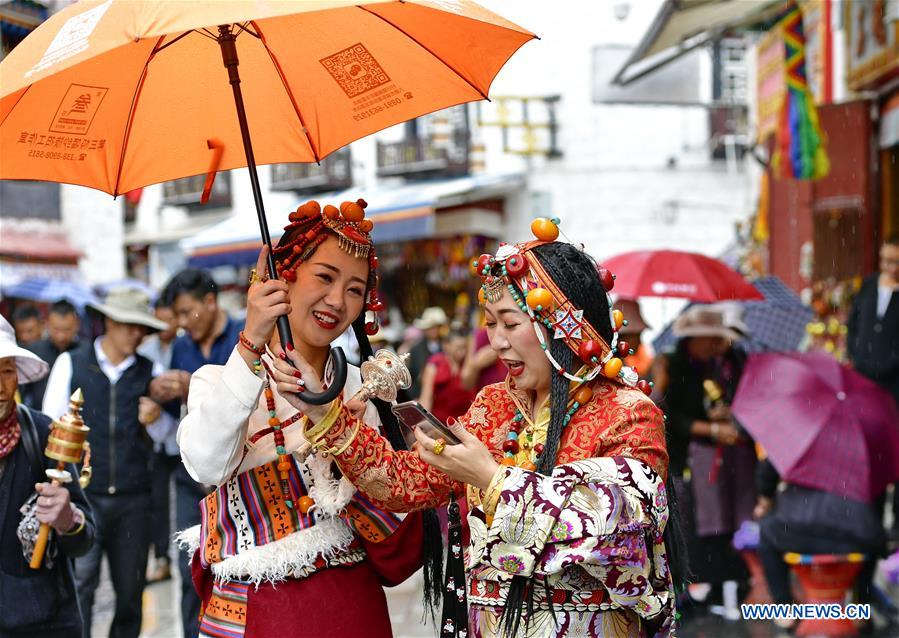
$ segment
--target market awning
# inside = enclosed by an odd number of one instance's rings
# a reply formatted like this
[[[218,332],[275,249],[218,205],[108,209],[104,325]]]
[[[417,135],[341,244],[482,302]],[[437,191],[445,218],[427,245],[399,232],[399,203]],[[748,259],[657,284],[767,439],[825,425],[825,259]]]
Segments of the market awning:
[[[11,227],[8,223],[4,223],[0,229],[0,260],[22,262],[36,262],[62,264],[76,264],[79,258],[83,256],[82,252],[72,246],[64,236],[56,234],[33,232]]]
[[[665,0],[648,30],[628,59],[612,80],[613,84],[626,85],[656,70],[690,51],[720,38],[730,31],[751,26],[774,19],[783,8],[783,0]]]
[[[519,174],[481,175],[386,188],[368,189],[350,189],[340,192],[315,195],[316,200],[338,204],[346,200],[365,199],[369,204],[366,213],[374,222],[373,239],[376,243],[397,242],[433,236],[436,226],[435,219],[438,208],[458,207],[478,201],[505,196],[523,185],[523,177]],[[181,240],[180,245],[192,266],[209,268],[224,265],[245,265],[254,263],[261,246],[256,217],[244,211],[189,238]],[[268,214],[271,235],[274,242],[280,237],[287,222],[288,211]]]

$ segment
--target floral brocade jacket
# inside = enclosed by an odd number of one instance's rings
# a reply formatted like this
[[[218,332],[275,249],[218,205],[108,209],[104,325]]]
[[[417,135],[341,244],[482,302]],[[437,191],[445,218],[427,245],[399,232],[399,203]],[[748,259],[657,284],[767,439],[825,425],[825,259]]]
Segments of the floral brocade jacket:
[[[485,514],[479,498],[469,498],[471,542],[466,553],[469,599],[473,608],[503,608],[511,578],[520,574],[547,585],[535,587],[537,607],[546,607],[545,591],[551,592],[555,613],[543,621],[559,623],[569,617],[564,612],[595,612],[596,622],[615,623],[616,614],[624,613],[644,626],[650,636],[668,636],[673,629],[674,595],[662,536],[668,517],[665,483],[668,459],[662,414],[642,392],[603,379],[594,385],[592,399],[575,413],[562,435],[556,466],[551,477],[517,467],[501,466],[487,492],[500,491],[492,517]],[[466,493],[465,487],[422,461],[414,452],[396,452],[371,429],[361,428],[355,440],[335,459],[346,476],[380,506],[392,511],[409,511],[437,506]],[[489,447],[498,463],[503,458],[502,448],[517,408],[504,384],[485,386],[460,422]],[[339,446],[354,430],[354,418],[345,407],[325,438]]]

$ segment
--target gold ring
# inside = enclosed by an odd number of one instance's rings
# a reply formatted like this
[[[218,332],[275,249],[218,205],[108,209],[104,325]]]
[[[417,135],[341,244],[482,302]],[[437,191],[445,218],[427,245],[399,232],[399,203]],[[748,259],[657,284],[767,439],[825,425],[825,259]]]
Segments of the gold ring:
[[[263,279],[258,276],[255,267],[250,270],[249,282],[248,280],[249,285],[262,281],[262,280]]]
[[[446,441],[442,438],[438,438],[435,442],[433,448],[433,453],[436,455],[440,455],[444,452],[446,445]]]

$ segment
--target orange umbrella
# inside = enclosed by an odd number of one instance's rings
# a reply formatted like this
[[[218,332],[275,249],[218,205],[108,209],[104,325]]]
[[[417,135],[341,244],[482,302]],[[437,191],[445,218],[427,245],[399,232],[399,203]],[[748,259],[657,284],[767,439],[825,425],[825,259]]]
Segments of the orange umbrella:
[[[256,163],[313,162],[359,138],[400,122],[449,106],[485,98],[497,71],[533,34],[467,0],[348,1],[339,0],[192,2],[157,0],[83,0],[50,17],[0,62],[0,178],[45,180],[83,185],[117,195],[151,184],[210,172],[216,145],[222,149],[217,169],[227,170],[248,165],[228,74],[240,70],[240,85]],[[222,63],[225,50],[235,63],[227,72]]]
[[[51,17],[23,41],[0,64],[0,178],[45,180],[89,186],[116,195],[153,183],[204,173],[212,176],[216,171],[248,166],[264,242],[270,244],[255,164],[317,161],[338,148],[378,130],[438,109],[485,98],[498,70],[533,34],[468,0],[249,0],[189,2],[169,0],[82,0]],[[278,325],[284,341],[287,320]]]

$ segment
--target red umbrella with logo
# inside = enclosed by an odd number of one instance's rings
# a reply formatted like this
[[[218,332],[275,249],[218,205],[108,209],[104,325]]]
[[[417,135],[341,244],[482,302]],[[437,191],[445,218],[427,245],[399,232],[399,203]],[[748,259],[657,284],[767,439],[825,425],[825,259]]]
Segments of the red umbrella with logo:
[[[670,250],[651,250],[624,253],[603,261],[602,266],[616,275],[614,292],[624,298],[649,297],[667,297],[682,298],[701,303],[710,303],[729,300],[763,300],[764,296],[737,272],[718,260],[698,253]]]

